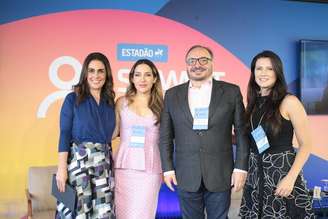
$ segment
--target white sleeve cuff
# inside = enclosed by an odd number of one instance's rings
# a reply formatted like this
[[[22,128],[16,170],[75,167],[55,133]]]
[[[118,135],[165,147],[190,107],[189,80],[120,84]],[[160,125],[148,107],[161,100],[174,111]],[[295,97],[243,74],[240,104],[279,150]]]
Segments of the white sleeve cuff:
[[[171,171],[165,171],[163,174],[164,176],[175,175],[175,171],[173,170],[169,170]]]
[[[235,168],[233,171],[234,172],[238,172],[247,173],[247,171],[240,169]]]

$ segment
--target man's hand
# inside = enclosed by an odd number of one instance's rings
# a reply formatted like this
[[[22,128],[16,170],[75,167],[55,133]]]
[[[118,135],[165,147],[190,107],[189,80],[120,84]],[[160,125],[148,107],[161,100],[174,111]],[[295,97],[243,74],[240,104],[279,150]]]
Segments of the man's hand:
[[[231,180],[231,186],[233,186],[233,192],[237,192],[240,191],[243,187],[246,181],[247,176],[247,172],[243,172],[235,171],[232,173]]]
[[[165,176],[164,177],[164,181],[167,186],[168,186],[171,191],[175,191],[173,187],[172,183],[175,185],[177,185],[177,182],[176,177],[174,173],[170,174],[169,174]]]

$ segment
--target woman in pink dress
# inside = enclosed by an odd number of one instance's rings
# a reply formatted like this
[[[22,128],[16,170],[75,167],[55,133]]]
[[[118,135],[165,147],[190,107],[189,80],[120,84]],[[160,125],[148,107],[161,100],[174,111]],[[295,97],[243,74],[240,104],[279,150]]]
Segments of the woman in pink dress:
[[[117,154],[114,155],[115,175],[115,196],[116,214],[118,219],[154,219],[156,214],[157,201],[162,179],[162,173],[158,146],[159,138],[159,126],[160,116],[163,106],[163,97],[160,79],[158,71],[155,65],[150,61],[146,59],[136,61],[129,74],[129,81],[130,83],[125,96],[117,99],[116,106],[116,126],[113,137],[115,137],[120,133],[120,142]]]

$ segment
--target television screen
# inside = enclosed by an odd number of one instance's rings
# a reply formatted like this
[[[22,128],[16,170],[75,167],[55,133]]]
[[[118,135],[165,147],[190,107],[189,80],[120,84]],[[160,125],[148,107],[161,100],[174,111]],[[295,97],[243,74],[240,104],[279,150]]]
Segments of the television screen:
[[[328,41],[310,40],[301,40],[301,99],[308,114],[328,114]]]

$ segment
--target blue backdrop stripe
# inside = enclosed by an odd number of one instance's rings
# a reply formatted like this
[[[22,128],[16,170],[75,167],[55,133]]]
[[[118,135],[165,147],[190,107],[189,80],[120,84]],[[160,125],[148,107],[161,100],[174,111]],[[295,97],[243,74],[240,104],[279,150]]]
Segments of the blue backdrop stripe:
[[[96,1],[88,0],[77,0],[73,1],[59,0],[53,1],[31,0],[5,0],[0,2],[0,24],[11,22],[18,20],[35,16],[53,13],[73,10],[88,9],[114,9],[129,10],[143,12],[153,14],[157,13],[169,0],[121,0],[117,1],[101,0]]]

